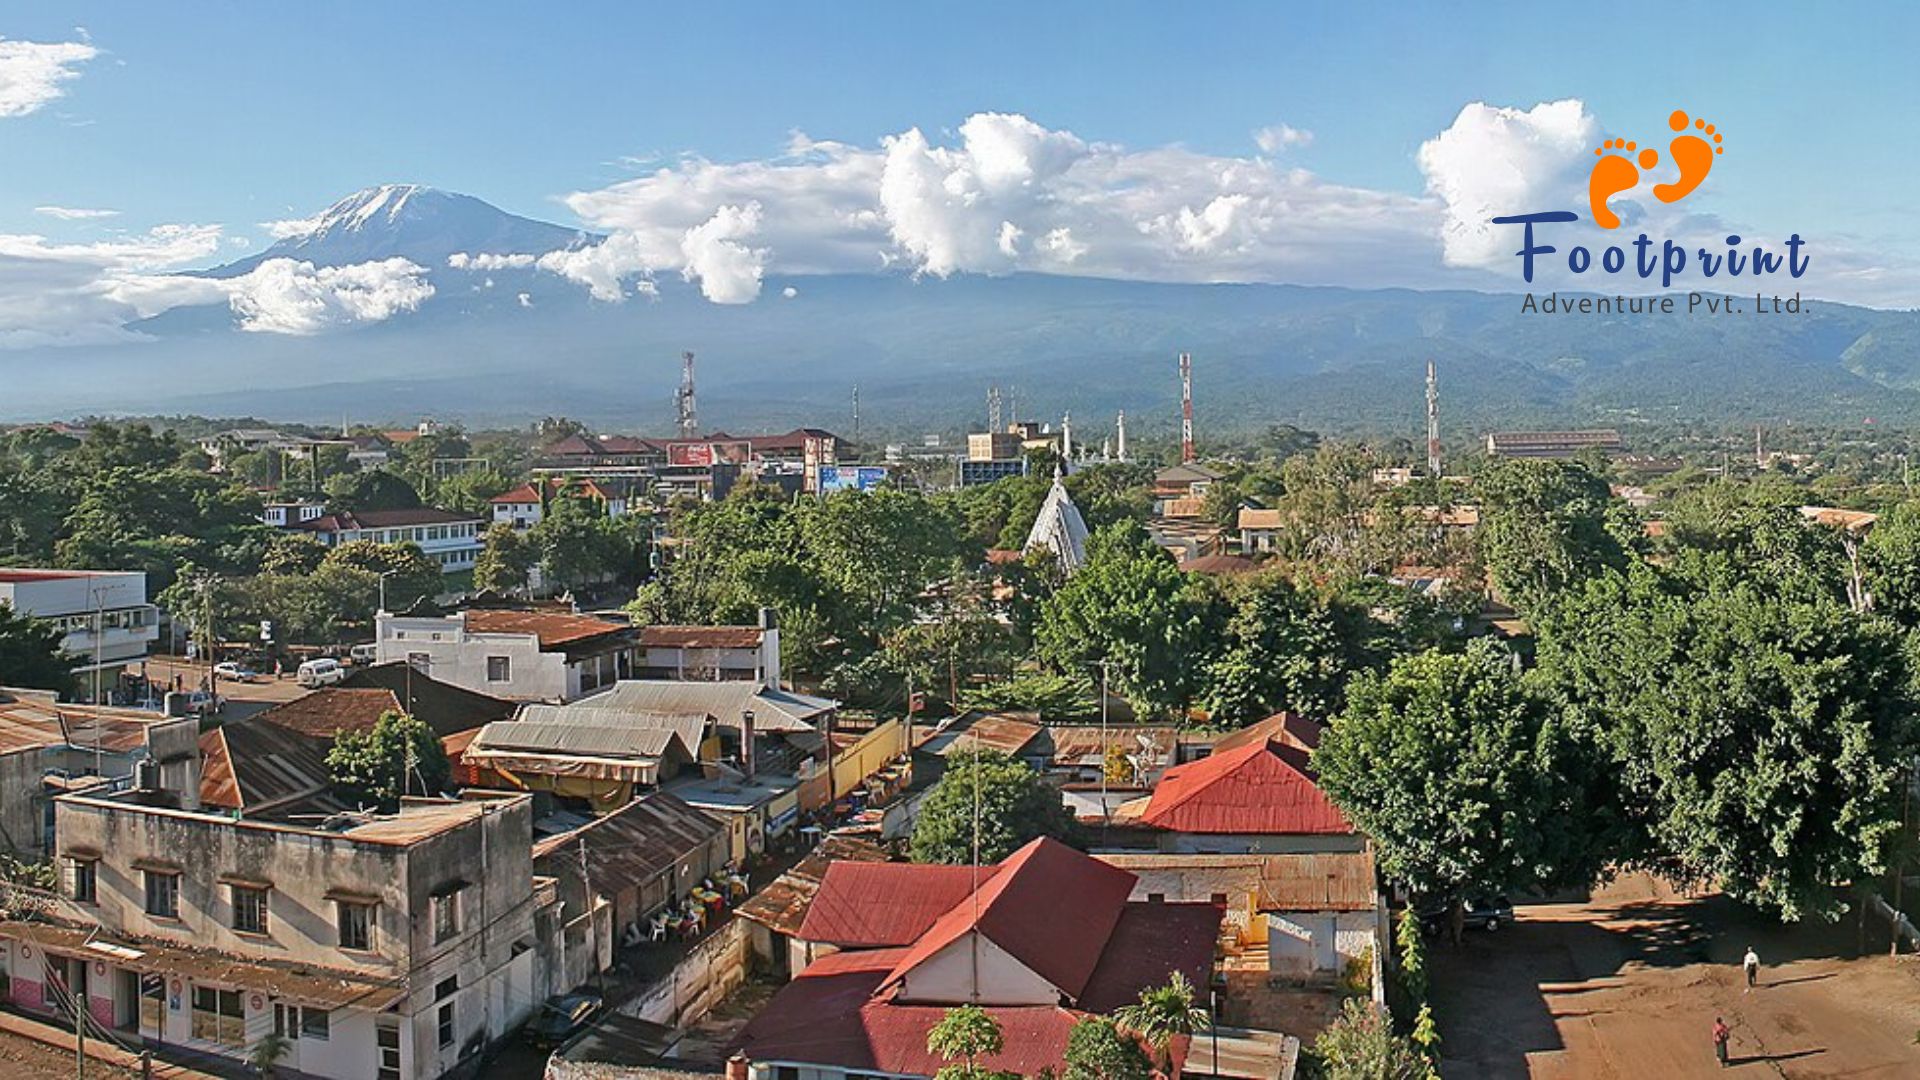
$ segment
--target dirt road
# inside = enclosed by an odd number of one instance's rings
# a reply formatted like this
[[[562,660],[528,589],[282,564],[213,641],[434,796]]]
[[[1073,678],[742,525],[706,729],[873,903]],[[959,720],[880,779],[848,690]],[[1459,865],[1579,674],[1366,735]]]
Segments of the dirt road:
[[[1443,1038],[1444,1076],[1470,1079],[1519,1077],[1561,1080],[1717,1077],[1920,1077],[1920,957],[1887,957],[1885,936],[1869,933],[1869,956],[1855,958],[1856,925],[1783,928],[1756,917],[1722,897],[1688,898],[1642,875],[1615,882],[1586,903],[1523,905],[1515,926],[1493,933],[1471,933],[1460,949],[1436,942],[1431,949],[1435,1011]],[[1713,1059],[1710,1032],[1717,1015],[1732,1028],[1730,1069],[1722,1070]],[[1763,961],[1760,987],[1747,994],[1738,962],[1750,944]]]

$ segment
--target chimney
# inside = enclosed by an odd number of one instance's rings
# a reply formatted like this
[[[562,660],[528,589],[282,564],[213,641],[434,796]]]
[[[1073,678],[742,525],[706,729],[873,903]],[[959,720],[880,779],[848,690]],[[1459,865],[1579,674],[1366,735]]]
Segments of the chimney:
[[[746,780],[751,781],[755,775],[755,719],[753,710],[748,709],[742,711],[741,758],[743,775]]]
[[[750,1080],[750,1063],[744,1053],[736,1053],[726,1061],[725,1076],[726,1080]]]
[[[761,631],[760,654],[761,680],[764,687],[771,690],[779,690],[781,675],[781,664],[780,641],[777,612],[769,607],[761,607],[759,611],[758,623]]]

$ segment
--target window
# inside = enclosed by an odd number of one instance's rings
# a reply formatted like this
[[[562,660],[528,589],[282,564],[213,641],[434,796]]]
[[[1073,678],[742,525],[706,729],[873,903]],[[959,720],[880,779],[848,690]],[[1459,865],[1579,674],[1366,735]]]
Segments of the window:
[[[69,858],[66,863],[68,894],[72,900],[82,903],[93,903],[97,901],[97,862],[89,858]]]
[[[458,990],[458,976],[451,976],[436,983],[435,994],[435,1001],[444,1001],[455,995]]]
[[[437,1030],[438,1046],[443,1050],[452,1046],[455,1040],[455,1003],[449,1000],[439,1007],[437,1017]]]
[[[234,1047],[241,1047],[245,1042],[244,1021],[240,992],[196,985],[193,990],[192,1005],[191,1034],[194,1039]]]
[[[402,1080],[400,1031],[397,1026],[383,1023],[377,1027],[377,1059],[378,1065],[377,1080]]]
[[[312,1006],[306,1006],[301,1010],[299,1034],[303,1038],[324,1041],[330,1039],[330,1014],[328,1010]]]
[[[268,890],[264,888],[233,885],[231,891],[233,929],[241,933],[268,934]]]
[[[372,949],[372,905],[339,900],[337,904],[337,923],[340,949],[364,950]]]
[[[507,682],[511,680],[511,673],[510,657],[502,656],[490,656],[486,657],[487,682]]]
[[[424,674],[428,672],[431,665],[431,657],[429,653],[423,652],[408,652],[406,661],[411,668]]]
[[[432,898],[433,939],[435,944],[441,944],[458,935],[460,931],[460,892],[458,888]]]
[[[145,894],[145,910],[149,915],[162,918],[177,919],[179,915],[179,873],[149,870],[144,872]]]

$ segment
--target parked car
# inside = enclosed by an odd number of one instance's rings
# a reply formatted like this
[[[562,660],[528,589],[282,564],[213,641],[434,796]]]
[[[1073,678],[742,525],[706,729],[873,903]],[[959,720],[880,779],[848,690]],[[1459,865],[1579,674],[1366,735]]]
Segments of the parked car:
[[[204,690],[196,690],[187,695],[185,708],[190,715],[206,715],[217,711],[218,701],[214,695]]]
[[[256,673],[241,664],[234,662],[224,662],[215,665],[213,671],[218,677],[236,681],[250,681],[256,677]]]
[[[526,1037],[535,1045],[541,1047],[553,1047],[564,1043],[593,1022],[603,1009],[603,1001],[598,995],[577,993],[549,997],[525,1028]]]
[[[322,658],[303,662],[299,667],[297,673],[297,681],[300,686],[308,688],[316,688],[343,682],[347,676],[346,670],[337,659]]]
[[[1468,898],[1464,903],[1463,922],[1464,927],[1496,931],[1514,921],[1515,915],[1512,905],[1506,896]],[[1423,902],[1416,910],[1426,933],[1438,935],[1446,930],[1450,912],[1450,902],[1445,899]]]

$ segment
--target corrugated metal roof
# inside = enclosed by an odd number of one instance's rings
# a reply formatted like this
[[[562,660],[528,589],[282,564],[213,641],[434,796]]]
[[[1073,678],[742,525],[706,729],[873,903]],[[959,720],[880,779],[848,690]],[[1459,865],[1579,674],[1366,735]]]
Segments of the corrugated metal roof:
[[[981,750],[1017,755],[1041,734],[1042,725],[1000,714],[970,714],[945,729],[954,736],[929,750],[944,756]]]
[[[1180,874],[1188,871],[1205,874],[1226,870],[1242,870],[1258,876],[1258,908],[1263,911],[1352,911],[1373,909],[1378,895],[1374,858],[1371,851],[1273,854],[1229,854],[1115,853],[1098,855],[1102,862],[1131,871]]]
[[[563,721],[533,718],[488,724],[468,746],[468,755],[493,751],[521,750],[554,753],[576,753],[609,756],[659,757],[676,743],[691,757],[707,725],[703,717],[649,717],[657,723],[621,723],[622,714],[615,713],[608,721],[593,717],[569,718]]]
[[[1311,753],[1317,747],[1324,725],[1295,713],[1282,711],[1241,729],[1228,733],[1213,743],[1212,752],[1216,754],[1240,748],[1250,744],[1276,740]]]
[[[688,751],[696,755],[707,735],[711,718],[703,713],[659,713],[603,707],[597,704],[568,705],[527,705],[521,709],[515,722],[559,726],[581,726],[604,730],[613,729],[637,732],[648,730],[671,731],[678,735]]]
[[[201,801],[206,805],[241,811],[255,811],[326,792],[331,788],[330,772],[325,761],[330,743],[256,719],[231,723],[202,734],[199,743],[202,756]]]
[[[976,871],[970,866],[841,862],[829,866],[797,935],[804,940],[828,943],[845,948],[903,947],[912,945],[942,917],[973,893]],[[1000,871],[998,866],[982,866],[977,873],[982,885]]]
[[[758,683],[742,681],[695,682],[668,680],[627,680],[590,699],[592,706],[652,713],[709,715],[725,726],[739,728],[743,711],[754,710],[757,732],[812,731],[817,721],[840,706],[837,701],[763,687]]]
[[[666,792],[654,792],[573,831],[538,841],[533,850],[535,861],[563,859],[571,863],[567,870],[536,865],[536,873],[576,872],[581,844],[585,844],[589,880],[600,895],[613,895],[657,877],[725,832],[723,823]]]
[[[936,921],[893,970],[887,982],[892,983],[977,927],[981,934],[1071,998],[1083,992],[1131,892],[1136,876],[1105,864],[1045,836],[1031,842],[1003,860],[998,873]]]
[[[748,649],[757,649],[761,645],[763,630],[753,626],[717,626],[656,625],[640,628],[640,640],[643,646],[669,648]]]
[[[1140,814],[1140,823],[1152,828],[1199,834],[1285,835],[1290,834],[1352,834],[1354,829],[1312,779],[1306,751],[1278,742],[1253,742],[1167,771]]]
[[[500,609],[472,609],[464,613],[464,627],[470,633],[528,634],[536,637],[542,650],[549,651],[593,638],[631,631],[631,627],[625,624],[587,616],[555,612],[523,611]]]
[[[88,749],[95,747],[115,753],[128,753],[146,746],[148,731],[156,725],[180,723],[180,719],[143,711],[59,703],[31,693],[0,692],[0,753],[65,744]]]
[[[758,891],[737,910],[741,917],[758,922],[781,934],[797,936],[829,868],[836,862],[884,863],[888,861],[888,854],[874,842],[860,837],[834,833],[829,836],[798,864]]]

